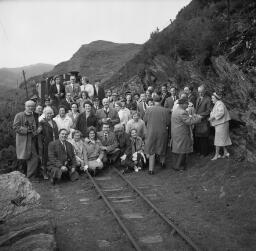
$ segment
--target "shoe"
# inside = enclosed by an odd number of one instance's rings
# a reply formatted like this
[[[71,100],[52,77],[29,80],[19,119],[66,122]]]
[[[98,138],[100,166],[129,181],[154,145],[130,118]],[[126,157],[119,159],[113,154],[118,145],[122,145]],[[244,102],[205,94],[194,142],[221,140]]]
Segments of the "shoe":
[[[230,157],[230,153],[227,152],[227,153],[222,156],[222,158],[229,158]]]
[[[166,164],[165,163],[161,163],[161,168],[164,169],[166,168]]]
[[[56,181],[55,178],[51,177],[50,180],[51,184],[54,185],[55,185]]]
[[[154,175],[154,171],[152,170],[153,171],[149,170],[148,173],[150,175]]]
[[[214,161],[222,157],[220,156],[222,155],[217,155],[216,157],[216,155],[210,160]]]

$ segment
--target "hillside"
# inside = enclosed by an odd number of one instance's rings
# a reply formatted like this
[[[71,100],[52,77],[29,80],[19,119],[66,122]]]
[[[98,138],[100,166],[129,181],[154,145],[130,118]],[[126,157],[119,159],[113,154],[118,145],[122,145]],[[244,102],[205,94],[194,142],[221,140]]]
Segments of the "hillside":
[[[230,1],[222,0],[192,0],[190,4],[181,10],[174,21],[162,31],[152,32],[151,37],[143,46],[142,50],[117,73],[105,83],[106,87],[117,89],[142,89],[149,85],[153,85],[157,88],[163,83],[168,81],[180,88],[187,84],[191,84],[197,87],[201,84],[205,84],[210,92],[216,89],[222,90],[225,96],[224,101],[227,105],[232,115],[231,128],[235,155],[239,159],[246,159],[253,162],[256,160],[256,56],[256,2],[249,0],[234,0]]]
[[[17,86],[17,80],[20,84],[23,80],[22,71],[23,69],[26,73],[26,78],[29,78],[43,73],[52,70],[54,66],[49,64],[40,63],[36,64],[22,67],[12,68],[0,68],[0,86],[3,86],[11,88],[16,88]]]
[[[61,74],[69,72],[73,70],[79,71],[81,75],[86,75],[91,79],[100,78],[104,80],[107,79],[115,73],[128,61],[136,55],[139,51],[141,49],[141,45],[129,43],[127,44],[122,44],[99,40],[90,43],[82,45],[76,53],[67,61],[61,63],[55,66],[53,70],[49,73],[50,75]]]

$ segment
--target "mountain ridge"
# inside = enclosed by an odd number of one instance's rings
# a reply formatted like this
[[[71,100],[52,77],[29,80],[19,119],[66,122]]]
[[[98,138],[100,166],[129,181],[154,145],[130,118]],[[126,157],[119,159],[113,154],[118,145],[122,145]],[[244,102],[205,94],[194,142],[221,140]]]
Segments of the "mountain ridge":
[[[17,88],[17,82],[20,83],[24,80],[23,79],[22,70],[24,70],[26,74],[26,79],[30,78],[39,74],[44,74],[42,73],[47,72],[53,69],[54,65],[43,63],[36,63],[38,64],[25,65],[27,66],[9,68],[7,67],[0,68],[0,86],[4,86],[7,88]]]

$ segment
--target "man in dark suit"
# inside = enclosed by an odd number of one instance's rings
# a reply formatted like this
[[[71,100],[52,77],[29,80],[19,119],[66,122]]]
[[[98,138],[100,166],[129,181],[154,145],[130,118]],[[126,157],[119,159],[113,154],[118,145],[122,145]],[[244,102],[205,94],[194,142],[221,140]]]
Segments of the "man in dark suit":
[[[101,81],[99,79],[95,81],[94,86],[94,98],[98,98],[98,99],[100,103],[101,106],[102,102],[102,101],[105,97],[105,93],[104,89],[101,85]]]
[[[105,153],[103,160],[104,163],[109,162],[109,164],[113,163],[116,161],[120,154],[120,150],[118,148],[118,143],[114,133],[110,131],[110,126],[108,123],[104,123],[102,126],[102,131],[98,132],[98,135],[97,133],[98,138],[101,142],[103,146],[102,149]]]
[[[165,100],[164,107],[168,109],[169,109],[170,113],[172,111],[174,103],[178,98],[178,96],[176,94],[176,88],[174,87],[173,86],[170,90],[171,95]]]
[[[104,123],[108,123],[109,124],[111,129],[113,129],[114,125],[120,123],[120,119],[118,113],[115,109],[109,107],[109,100],[106,98],[104,98],[102,102],[103,102],[103,108],[96,111],[96,118],[97,116],[99,126],[100,126]]]
[[[137,105],[137,111],[141,119],[143,119],[147,108],[148,108],[148,106],[146,102],[146,95],[145,93],[141,93],[140,97],[140,101]]]
[[[70,78],[70,84],[66,85],[65,90],[66,93],[70,93],[72,98],[75,96],[79,96],[79,95],[81,91],[80,86],[77,82],[76,84],[76,77],[73,75],[71,75]]]
[[[211,110],[211,101],[210,97],[206,96],[205,93],[205,89],[204,85],[201,85],[198,89],[198,93],[199,97],[198,97],[196,102],[195,113],[199,115],[201,115],[202,118],[200,123],[195,125],[195,142],[194,140],[195,146],[195,151],[201,155],[205,156],[208,155],[209,151],[209,141],[208,143],[209,135],[209,131],[210,133],[208,120]]]
[[[196,95],[193,91],[193,86],[186,86],[184,87],[184,91],[187,95],[188,99],[188,101],[192,103],[195,108],[196,106],[197,97]]]
[[[57,106],[58,106],[60,102],[65,96],[65,88],[63,84],[62,84],[60,80],[60,76],[56,75],[54,78],[55,83],[54,84],[50,86],[49,93],[50,98],[53,99],[56,105]]]
[[[77,165],[76,162],[73,145],[67,141],[68,131],[65,129],[60,129],[59,134],[59,139],[49,143],[48,150],[48,159],[49,159],[47,167],[50,172],[50,179],[52,184],[54,185],[57,179],[58,180],[59,180],[64,176],[68,177],[71,181],[77,180],[79,176],[76,170]]]
[[[122,124],[118,124],[114,126],[114,131],[118,145],[118,149],[120,149],[119,157],[120,162],[118,163],[125,168],[124,171],[125,172],[129,170],[133,170],[134,168],[134,163],[132,160],[132,145],[130,137],[130,135],[125,132],[124,127]]]
[[[65,107],[66,109],[66,111],[70,111],[71,109],[71,105],[73,102],[72,98],[71,93],[66,92],[65,99],[61,100],[60,105]]]
[[[167,91],[167,84],[164,84],[161,88],[161,106],[164,106],[166,100],[169,96],[169,93]]]

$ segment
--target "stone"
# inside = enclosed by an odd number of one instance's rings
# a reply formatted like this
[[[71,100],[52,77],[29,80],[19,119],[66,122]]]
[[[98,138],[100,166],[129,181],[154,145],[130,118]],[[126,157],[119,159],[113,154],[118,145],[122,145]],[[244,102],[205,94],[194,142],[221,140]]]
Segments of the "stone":
[[[100,180],[98,181],[105,180],[109,180],[113,179],[109,176],[104,176],[106,177],[98,177],[94,179],[96,180]]]
[[[154,235],[146,236],[139,238],[140,242],[147,244],[151,244],[163,242],[163,238],[158,234]]]
[[[8,218],[21,213],[27,210],[40,204],[40,196],[33,188],[31,183],[25,176],[25,175],[17,171],[6,174],[0,175],[0,220],[5,220]]]
[[[122,203],[131,202],[134,200],[128,199],[124,199],[120,200],[114,200],[111,202],[116,203]]]
[[[53,234],[54,232],[52,225],[48,222],[50,221],[42,221],[40,222],[36,222],[27,226],[25,225],[16,226],[19,228],[17,229],[12,229],[11,231],[4,235],[0,236],[0,247],[3,246],[9,245],[29,235],[33,234],[44,233],[48,233]]]
[[[99,240],[97,241],[99,248],[105,248],[110,247],[110,242],[105,240]]]
[[[123,187],[119,187],[115,188],[104,188],[103,191],[106,192],[112,192],[119,191],[123,190]]]
[[[55,240],[54,235],[41,233],[42,234],[37,234],[28,236],[20,240],[15,243],[10,247],[9,251],[33,251],[31,250],[40,251],[56,251],[57,249],[57,245]]]
[[[87,198],[82,198],[78,200],[81,202],[87,202],[91,199]]]
[[[124,214],[123,217],[129,219],[140,219],[144,218],[143,215],[142,215],[139,213],[131,213],[129,214]]]

